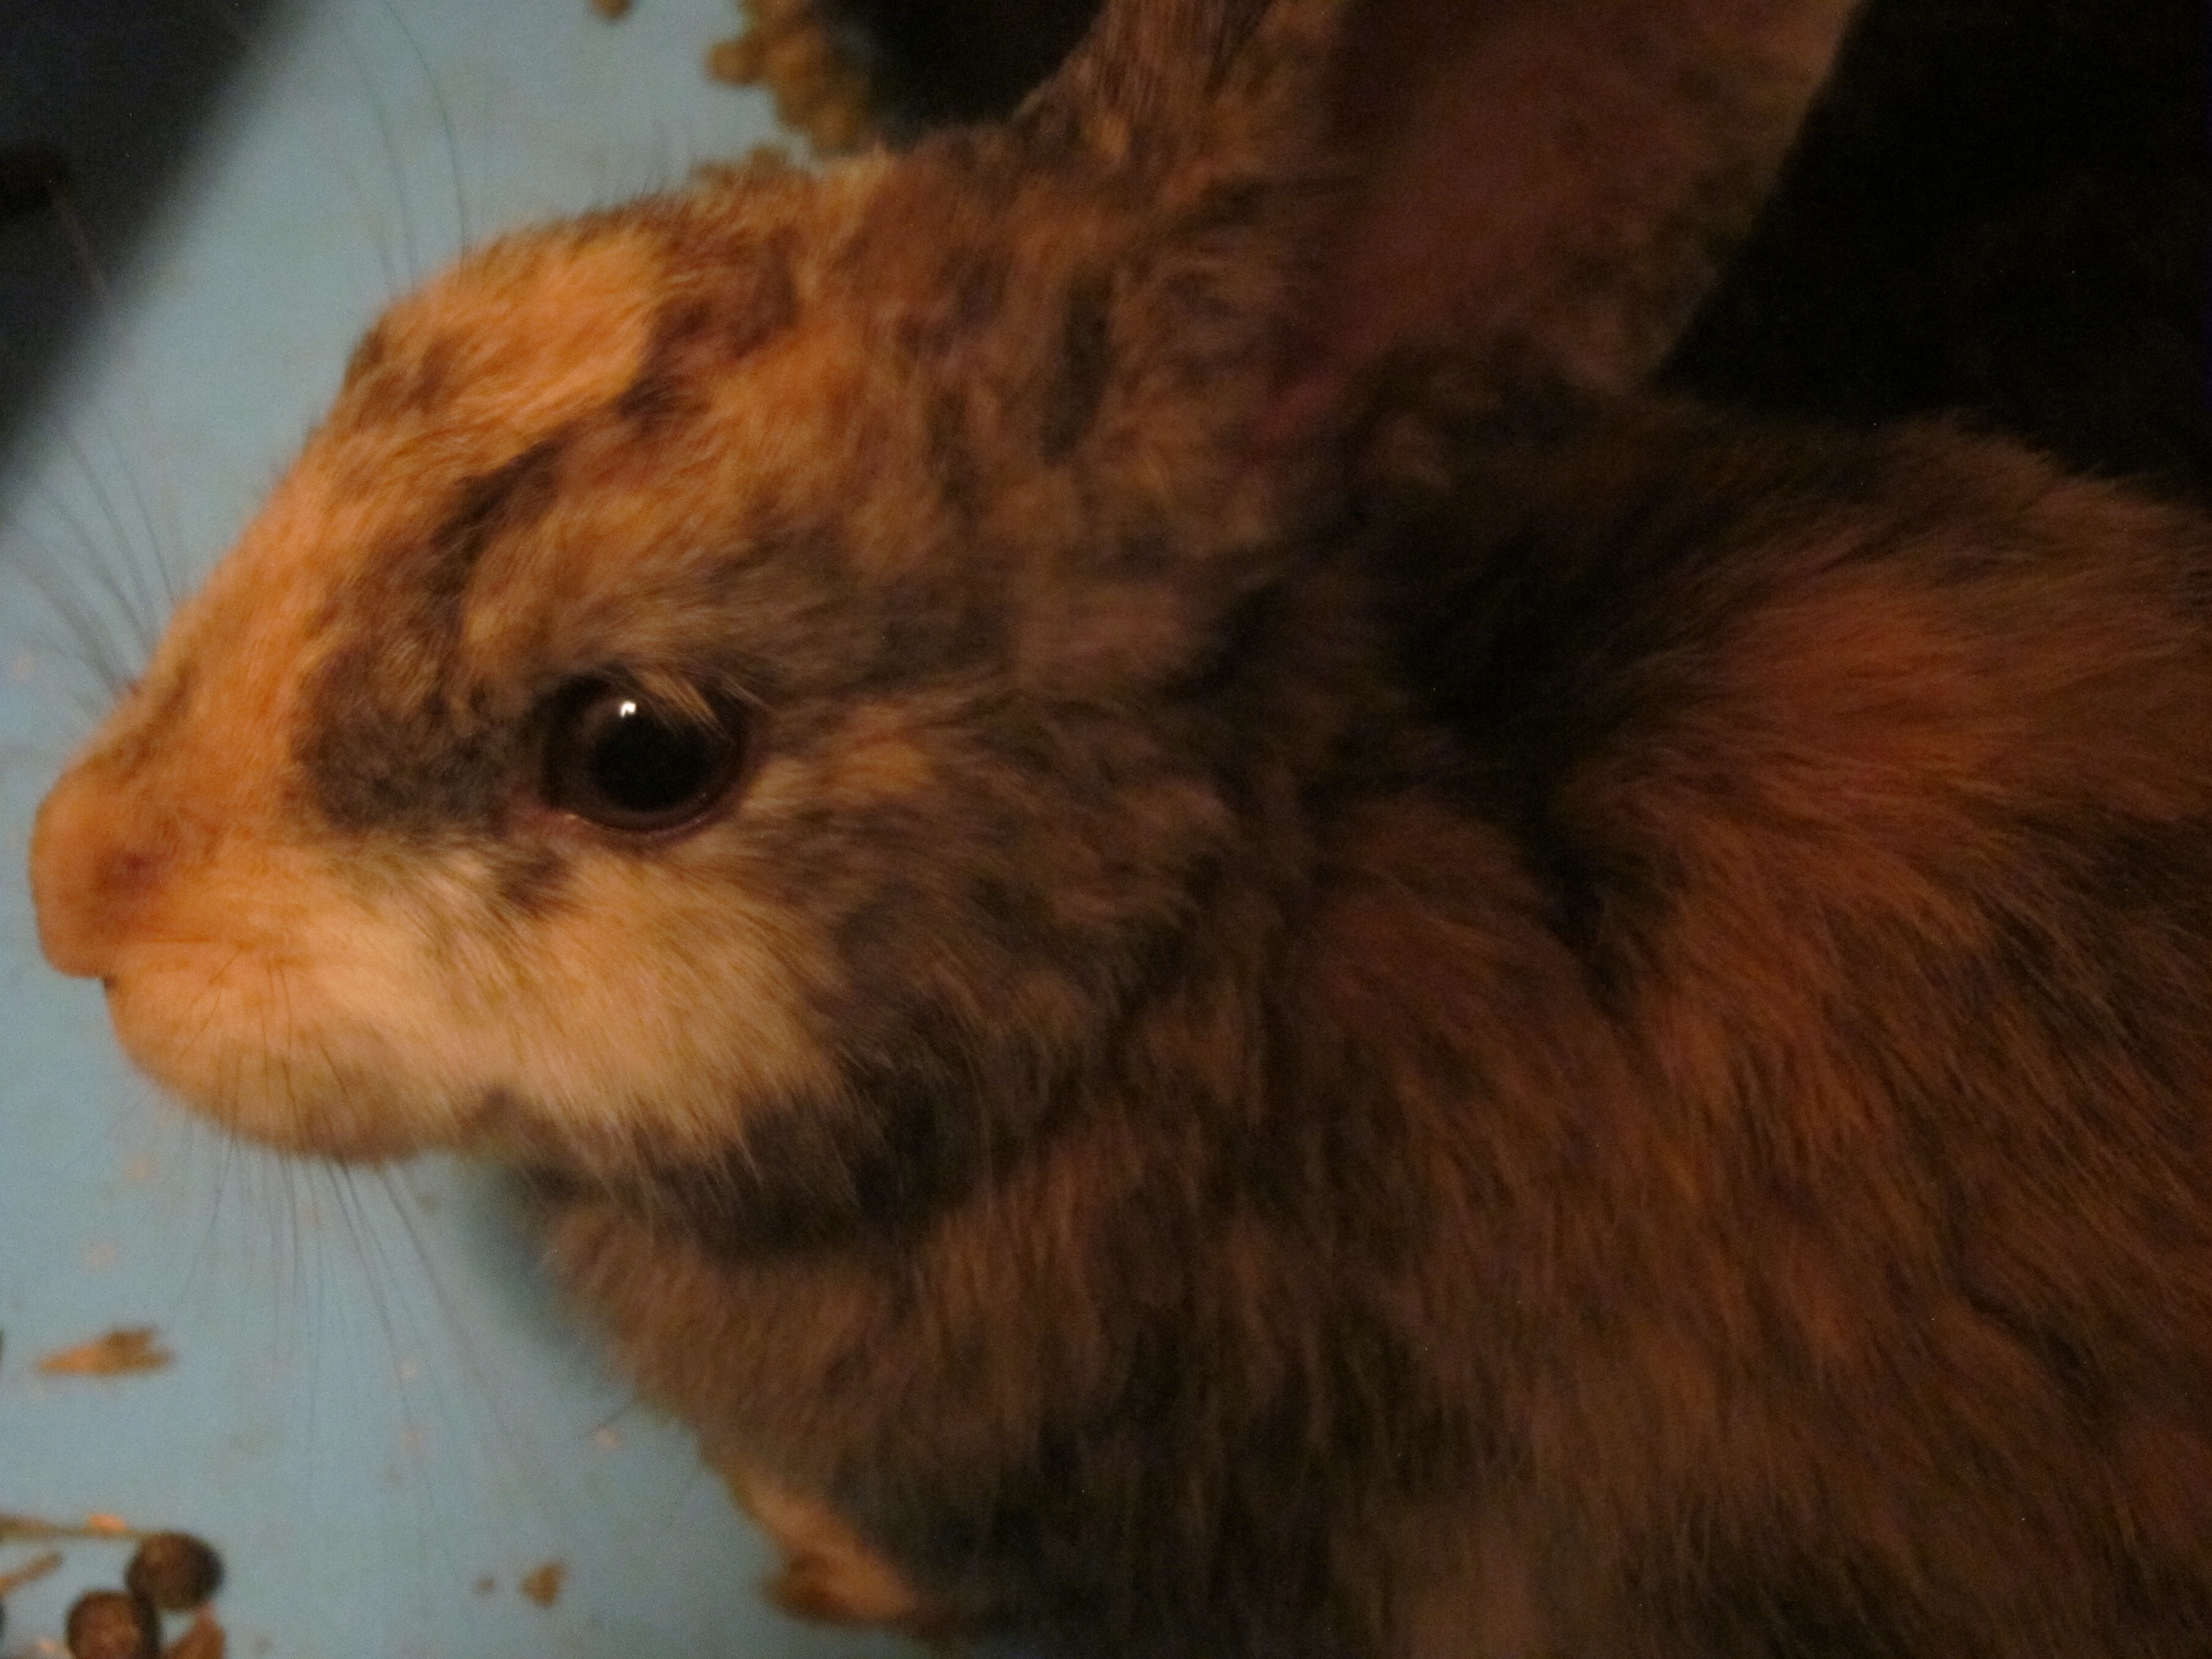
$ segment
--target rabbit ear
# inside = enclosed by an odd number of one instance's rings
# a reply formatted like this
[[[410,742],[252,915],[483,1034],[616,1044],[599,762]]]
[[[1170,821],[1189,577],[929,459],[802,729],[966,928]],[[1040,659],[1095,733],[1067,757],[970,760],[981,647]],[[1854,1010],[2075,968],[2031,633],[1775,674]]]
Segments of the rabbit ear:
[[[1304,134],[1321,131],[1312,95],[1328,74],[1346,0],[1107,0],[1085,36],[1058,72],[1016,113],[1015,122],[1037,133],[1061,132],[1099,158],[1139,171],[1158,172],[1179,160],[1203,157],[1227,166],[1281,156]],[[1240,128],[1260,143],[1255,146],[1228,142]]]
[[[1288,325],[1273,427],[1294,431],[1344,410],[1379,363],[1400,353],[1447,347],[1478,377],[1473,395],[1503,401],[1544,387],[1614,393],[1653,371],[1749,226],[1856,9],[1850,0],[1110,0],[1091,34],[1023,113],[1028,122],[1078,131],[1094,154],[1203,193],[1200,177],[1325,180],[1334,187],[1300,253],[1308,287]]]
[[[1365,460],[1357,447],[1385,387],[1462,415],[1626,387],[1651,370],[1749,222],[1838,41],[1850,0],[1109,0],[1090,37],[1000,131],[944,135],[884,179],[864,262],[902,338],[933,343],[932,471],[965,504],[961,543],[1018,548],[1024,650],[1066,684],[1158,684],[1212,659],[1243,598],[1263,587]]]
[[[1376,363],[1397,353],[1449,348],[1473,368],[1476,398],[1498,403],[1552,387],[1584,394],[1627,391],[1655,371],[1753,223],[1856,10],[1856,0],[1375,0],[1360,13],[1373,24],[1347,40],[1333,92],[1335,142],[1351,159],[1355,197],[1319,260],[1316,307],[1293,351],[1278,422],[1292,426],[1340,403]]]

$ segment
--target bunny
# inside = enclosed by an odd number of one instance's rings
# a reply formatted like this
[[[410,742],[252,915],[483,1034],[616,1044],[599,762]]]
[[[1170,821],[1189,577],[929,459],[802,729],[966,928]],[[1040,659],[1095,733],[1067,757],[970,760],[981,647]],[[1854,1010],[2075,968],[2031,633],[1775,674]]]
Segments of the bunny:
[[[1113,0],[1074,57],[1011,118],[813,175],[762,166],[488,245],[386,313],[356,350],[328,420],[40,811],[31,869],[48,958],[101,982],[123,1046],[161,1085],[246,1136],[340,1160],[457,1147],[512,1164],[532,1190],[554,1267],[643,1390],[681,1417],[790,1558],[776,1593],[805,1611],[1078,1659],[1702,1659],[2212,1655],[2212,532],[2195,518],[1939,425],[1871,434],[1774,428],[1638,392],[1742,231],[1850,18],[1833,0]]]

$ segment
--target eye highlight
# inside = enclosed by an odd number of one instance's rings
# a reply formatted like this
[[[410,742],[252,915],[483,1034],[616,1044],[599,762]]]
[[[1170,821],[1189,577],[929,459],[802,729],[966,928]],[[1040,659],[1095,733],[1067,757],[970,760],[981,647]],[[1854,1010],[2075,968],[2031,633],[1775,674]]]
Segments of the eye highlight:
[[[571,682],[552,699],[544,739],[542,790],[547,805],[606,830],[640,835],[679,829],[702,818],[726,798],[745,769],[750,726],[749,711],[736,700],[684,689],[682,695],[657,694],[614,677],[594,676]]]

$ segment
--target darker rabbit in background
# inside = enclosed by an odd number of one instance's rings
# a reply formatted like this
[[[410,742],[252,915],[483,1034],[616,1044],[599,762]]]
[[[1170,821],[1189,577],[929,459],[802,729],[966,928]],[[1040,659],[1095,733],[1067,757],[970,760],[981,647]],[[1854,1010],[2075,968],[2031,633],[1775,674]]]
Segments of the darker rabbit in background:
[[[1872,436],[1778,428],[1637,394],[1745,227],[1847,20],[1840,4],[1130,0],[1002,127],[953,131],[817,178],[757,167],[481,249],[369,331],[324,428],[41,812],[33,867],[48,956],[104,983],[120,1040],[149,1073],[242,1133],[339,1158],[461,1146],[529,1175],[556,1266],[647,1392],[680,1414],[792,1557],[780,1593],[813,1612],[1078,1656],[2203,1656],[2212,1641],[2212,1233],[2204,1110],[2212,1079],[2212,537],[2200,520],[1936,427]]]

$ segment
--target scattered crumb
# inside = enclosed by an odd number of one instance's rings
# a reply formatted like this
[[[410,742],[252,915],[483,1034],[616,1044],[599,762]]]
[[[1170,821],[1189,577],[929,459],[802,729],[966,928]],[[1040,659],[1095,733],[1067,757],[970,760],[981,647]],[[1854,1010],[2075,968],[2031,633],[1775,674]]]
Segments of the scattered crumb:
[[[592,9],[601,17],[610,21],[618,21],[628,14],[631,8],[631,0],[590,0]]]
[[[226,1632],[205,1608],[201,1608],[183,1634],[166,1650],[163,1659],[225,1659],[228,1645]]]
[[[878,136],[873,92],[866,72],[817,0],[741,0],[746,20],[742,33],[716,43],[708,52],[707,70],[712,78],[734,85],[763,85],[774,100],[778,120],[805,137],[818,155],[833,155],[859,149]]]
[[[46,1355],[36,1362],[35,1369],[43,1375],[111,1376],[161,1369],[173,1363],[173,1354],[158,1346],[156,1328],[152,1327],[118,1328],[92,1340]]]
[[[53,1571],[62,1565],[63,1558],[58,1552],[49,1550],[35,1557],[21,1566],[0,1576],[0,1597],[36,1581]]]
[[[51,1541],[75,1539],[130,1539],[141,1535],[118,1516],[105,1514],[91,1515],[80,1523],[61,1522],[20,1514],[0,1512],[0,1543]]]
[[[142,1183],[152,1179],[155,1164],[151,1158],[142,1155],[132,1158],[126,1164],[124,1173],[125,1180],[136,1183]]]
[[[487,1575],[477,1577],[472,1587],[473,1593],[480,1596],[490,1595],[497,1590],[497,1581],[493,1576]]]
[[[622,1435],[619,1430],[611,1425],[605,1425],[593,1431],[591,1439],[594,1447],[604,1452],[612,1452],[620,1449],[623,1443]]]
[[[519,1588],[523,1595],[540,1607],[550,1607],[558,1599],[563,1588],[567,1571],[565,1564],[558,1560],[549,1560],[534,1569],[519,1581]]]

